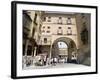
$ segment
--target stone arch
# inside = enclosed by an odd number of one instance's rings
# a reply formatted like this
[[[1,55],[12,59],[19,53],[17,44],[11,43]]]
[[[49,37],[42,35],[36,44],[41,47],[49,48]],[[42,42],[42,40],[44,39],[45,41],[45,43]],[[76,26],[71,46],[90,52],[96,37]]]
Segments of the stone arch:
[[[53,43],[52,46],[51,57],[59,57],[59,51],[57,45],[58,47],[57,43],[61,41],[62,42],[66,43],[66,44],[68,47],[68,61],[72,60],[71,59],[71,55],[73,55],[71,53],[76,50],[77,50],[76,44],[75,43],[72,39],[65,37],[59,37],[61,38],[57,38]]]

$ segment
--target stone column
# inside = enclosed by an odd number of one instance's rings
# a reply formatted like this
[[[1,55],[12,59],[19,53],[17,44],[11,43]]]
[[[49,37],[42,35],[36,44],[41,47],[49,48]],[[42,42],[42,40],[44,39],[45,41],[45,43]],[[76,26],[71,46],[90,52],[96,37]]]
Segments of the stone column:
[[[27,53],[29,40],[26,40],[25,49],[25,55],[24,59],[25,63],[24,61],[24,67],[26,67],[27,61]]]
[[[34,58],[36,55],[36,51],[37,47],[35,47],[34,50]]]
[[[49,57],[51,60],[52,48],[52,43],[50,47],[50,52]]]
[[[34,48],[33,44],[32,46],[31,57],[31,64],[33,64],[34,54],[33,50]]]
[[[72,53],[69,47],[68,50],[68,62],[71,62],[71,59]]]
[[[33,56],[34,52],[33,54],[34,47],[32,44],[32,53],[31,53],[33,58],[34,54]]]
[[[30,40],[26,40],[25,49],[25,56],[27,56],[28,45],[29,41]]]

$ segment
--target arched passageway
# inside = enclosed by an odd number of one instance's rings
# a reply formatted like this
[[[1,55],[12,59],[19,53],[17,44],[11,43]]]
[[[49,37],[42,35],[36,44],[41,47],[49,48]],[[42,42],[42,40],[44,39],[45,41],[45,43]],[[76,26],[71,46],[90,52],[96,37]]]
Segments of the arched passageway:
[[[67,62],[71,62],[72,57],[74,57],[74,55],[75,55],[77,50],[75,42],[71,39],[69,38],[63,37],[61,37],[57,39],[53,42],[52,46],[51,57],[53,58],[57,57],[55,58],[62,59],[67,59]]]

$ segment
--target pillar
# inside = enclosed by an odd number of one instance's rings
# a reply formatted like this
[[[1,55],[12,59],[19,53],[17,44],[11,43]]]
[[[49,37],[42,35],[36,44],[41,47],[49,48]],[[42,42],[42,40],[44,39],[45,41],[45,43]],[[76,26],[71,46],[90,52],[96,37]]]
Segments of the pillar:
[[[34,53],[33,52],[34,47],[32,44],[32,53],[31,53],[33,58],[34,54],[33,56]]]
[[[28,45],[29,41],[30,40],[26,40],[25,49],[25,56],[27,56]]]
[[[52,48],[52,43],[50,47],[50,52],[49,57],[51,60]]]
[[[34,50],[34,56],[36,56],[36,51],[37,47],[35,47]]]
[[[24,67],[26,67],[27,61],[27,53],[29,40],[27,38],[25,46],[25,56],[24,61],[25,59]]]

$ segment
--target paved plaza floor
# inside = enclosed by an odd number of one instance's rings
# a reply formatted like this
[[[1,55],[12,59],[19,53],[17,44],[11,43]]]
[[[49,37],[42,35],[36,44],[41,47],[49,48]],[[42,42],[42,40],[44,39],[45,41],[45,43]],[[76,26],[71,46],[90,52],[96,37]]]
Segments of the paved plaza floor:
[[[32,65],[28,67],[24,67],[24,70],[31,69],[45,69],[58,68],[80,68],[91,67],[89,66],[88,66],[80,64],[67,63],[58,63],[54,65],[53,64],[44,66],[38,66]]]

